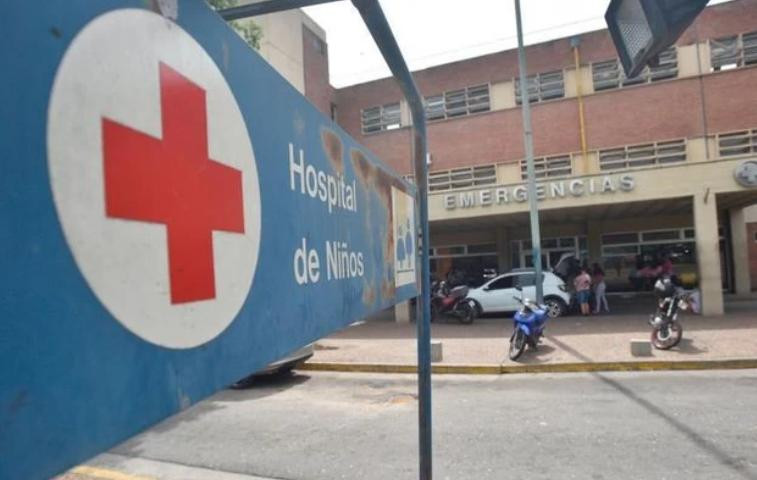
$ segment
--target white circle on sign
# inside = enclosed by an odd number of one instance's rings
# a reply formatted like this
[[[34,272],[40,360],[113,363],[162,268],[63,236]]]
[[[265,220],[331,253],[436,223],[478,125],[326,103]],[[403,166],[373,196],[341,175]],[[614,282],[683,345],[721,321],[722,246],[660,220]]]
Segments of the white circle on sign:
[[[261,226],[259,185],[253,149],[242,113],[221,71],[200,44],[175,23],[147,10],[125,9],[102,14],[84,27],[71,42],[56,73],[49,103],[47,133],[48,163],[53,198],[67,243],[83,276],[102,304],[127,329],[148,342],[177,350],[207,343],[224,331],[238,314],[250,290],[258,259]]]

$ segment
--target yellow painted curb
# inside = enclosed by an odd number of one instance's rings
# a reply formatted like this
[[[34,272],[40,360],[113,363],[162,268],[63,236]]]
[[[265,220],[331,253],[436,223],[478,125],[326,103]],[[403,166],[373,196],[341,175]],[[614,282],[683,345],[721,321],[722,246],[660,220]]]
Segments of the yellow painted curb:
[[[541,364],[464,365],[448,365],[440,364],[432,365],[432,374],[485,374],[489,375],[504,374],[533,373],[553,373],[613,371],[656,371],[689,370],[744,369],[757,368],[757,359],[743,359],[739,360],[696,360],[674,361],[639,361],[617,362],[588,362]],[[303,370],[318,371],[370,373],[417,373],[416,365],[400,364],[336,363],[326,362],[306,362],[301,368]]]
[[[87,476],[93,478],[107,480],[158,480],[154,477],[149,477],[137,475],[133,475],[113,470],[96,467],[81,465],[70,470],[69,472],[74,474]]]
[[[314,362],[307,362],[299,368],[302,370],[319,371],[352,372],[367,373],[417,373],[417,367],[414,365],[400,364],[384,364],[350,363]],[[432,366],[432,373],[441,374],[500,374],[501,370],[499,365],[446,365],[438,364]]]

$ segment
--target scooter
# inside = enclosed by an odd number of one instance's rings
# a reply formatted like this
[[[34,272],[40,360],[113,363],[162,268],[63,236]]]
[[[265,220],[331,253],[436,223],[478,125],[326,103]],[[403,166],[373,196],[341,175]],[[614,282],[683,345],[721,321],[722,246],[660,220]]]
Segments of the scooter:
[[[521,292],[521,297],[513,296],[522,306],[515,314],[513,318],[514,322],[514,327],[513,332],[510,338],[510,343],[508,355],[511,360],[517,360],[523,353],[527,344],[534,349],[538,348],[538,344],[542,336],[548,316],[548,311],[546,306],[537,304],[526,298],[523,298],[522,289],[518,288]]]
[[[478,313],[474,300],[467,298],[469,288],[466,286],[458,286],[450,289],[446,281],[433,282],[431,289],[431,321],[437,319],[439,315],[446,315],[456,317],[461,324],[472,324]]]
[[[667,277],[658,279],[654,285],[654,290],[658,297],[656,313],[650,316],[649,323],[653,328],[651,335],[651,342],[654,347],[661,350],[666,350],[675,346],[681,341],[683,329],[678,319],[678,312],[689,308],[689,297],[682,288],[675,285],[674,279]]]

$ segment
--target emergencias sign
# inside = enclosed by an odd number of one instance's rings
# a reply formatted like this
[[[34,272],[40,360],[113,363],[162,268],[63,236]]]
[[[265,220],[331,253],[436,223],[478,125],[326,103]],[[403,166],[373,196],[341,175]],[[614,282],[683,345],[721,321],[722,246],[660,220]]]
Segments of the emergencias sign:
[[[539,201],[562,198],[579,197],[590,195],[604,195],[619,192],[631,192],[635,187],[635,179],[630,175],[626,174],[618,176],[604,176],[600,178],[583,178],[537,183],[536,188],[536,196]],[[444,205],[446,209],[483,207],[513,203],[523,203],[528,201],[527,185],[519,185],[512,187],[503,186],[444,194]]]
[[[117,0],[108,2],[54,2],[31,14],[27,2],[15,1],[5,7],[1,53],[6,68],[0,119],[7,141],[0,142],[0,181],[2,185],[0,251],[4,252],[0,312],[0,478],[45,479],[113,445],[302,346],[367,315],[417,295],[415,189],[392,172],[321,114],[202,2],[150,2]]]

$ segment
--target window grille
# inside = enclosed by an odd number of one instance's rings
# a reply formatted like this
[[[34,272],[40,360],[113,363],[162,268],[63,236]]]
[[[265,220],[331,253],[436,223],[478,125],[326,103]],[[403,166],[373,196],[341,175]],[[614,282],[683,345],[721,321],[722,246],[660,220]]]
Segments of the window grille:
[[[429,250],[430,257],[436,258],[440,257],[463,256],[470,256],[491,255],[497,253],[497,245],[492,243],[493,244],[452,245],[454,246],[441,246],[431,247]]]
[[[538,158],[534,159],[535,178],[540,178],[566,176],[571,175],[572,171],[571,155],[560,155],[562,156],[557,156]],[[521,162],[522,179],[527,181],[527,164],[524,158]]]
[[[564,97],[564,79],[562,71],[549,72],[533,75],[527,77],[527,87],[529,102],[531,103]],[[515,81],[516,103],[521,104],[521,95],[520,80],[516,78]]]
[[[745,155],[757,153],[757,130],[746,130],[742,131],[722,134],[717,135],[717,140],[720,157],[740,155]]]
[[[620,85],[620,67],[617,58],[609,61],[599,62],[592,64],[592,73],[594,90],[597,91],[616,88]]]
[[[693,229],[689,228],[682,229],[660,230],[602,234],[601,239],[601,249],[603,257],[624,256],[643,254],[651,249],[668,246],[667,248],[679,246],[678,250],[681,254],[691,250],[694,234]],[[690,261],[691,257],[685,259],[679,255],[678,259],[682,261]]]
[[[747,65],[757,64],[757,31],[737,35],[710,40],[711,62],[713,71],[717,71],[740,67]]]
[[[659,65],[655,67],[646,67],[638,76],[630,78],[626,77],[618,59],[593,63],[592,66],[592,74],[594,90],[598,91],[617,88],[623,86],[628,86],[647,83],[676,77],[678,73],[677,56],[677,52],[675,47],[670,47],[661,53],[659,57]]]
[[[644,166],[682,162],[686,160],[686,144],[684,139],[678,140],[620,147],[618,148],[602,150],[599,151],[599,160],[600,170],[616,170]]]
[[[437,96],[426,97],[426,116],[428,120],[442,119],[446,118],[445,107],[444,95],[435,95]]]
[[[378,106],[362,110],[361,121],[362,119],[362,133],[373,133],[381,131],[395,129],[401,127],[400,114],[400,103],[394,103],[381,106]]]
[[[488,165],[486,166],[481,166],[460,168],[449,170],[433,172],[429,173],[429,191],[439,191],[483,185],[496,184],[496,165]]]
[[[489,85],[485,84],[447,92],[438,95],[430,96],[425,98],[426,108],[426,116],[428,120],[436,120],[466,115],[490,110],[490,102]]]

